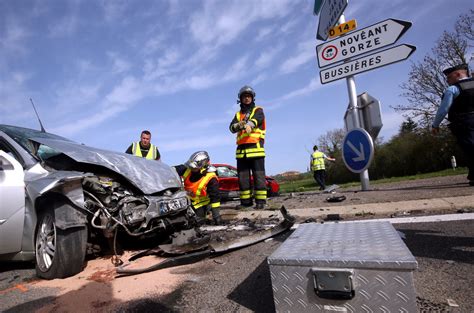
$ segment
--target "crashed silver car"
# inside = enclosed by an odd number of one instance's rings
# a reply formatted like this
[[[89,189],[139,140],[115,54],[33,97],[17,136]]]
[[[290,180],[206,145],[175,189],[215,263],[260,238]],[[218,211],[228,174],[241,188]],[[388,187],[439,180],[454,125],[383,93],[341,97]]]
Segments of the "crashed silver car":
[[[0,261],[20,261],[35,260],[37,275],[47,279],[68,277],[82,271],[87,248],[93,238],[116,238],[118,232],[136,238],[169,234],[179,230],[193,228],[194,214],[179,177],[174,169],[160,161],[152,161],[126,154],[89,147],[43,131],[5,125],[0,125]]]

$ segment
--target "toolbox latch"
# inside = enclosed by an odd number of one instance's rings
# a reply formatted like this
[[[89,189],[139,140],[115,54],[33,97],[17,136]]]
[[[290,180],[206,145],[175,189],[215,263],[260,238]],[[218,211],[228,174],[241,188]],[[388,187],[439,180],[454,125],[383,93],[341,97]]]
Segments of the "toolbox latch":
[[[353,286],[353,275],[354,273],[352,269],[342,269],[320,268],[312,268],[314,287],[315,292],[319,297],[329,299],[351,299],[355,296],[355,292]]]

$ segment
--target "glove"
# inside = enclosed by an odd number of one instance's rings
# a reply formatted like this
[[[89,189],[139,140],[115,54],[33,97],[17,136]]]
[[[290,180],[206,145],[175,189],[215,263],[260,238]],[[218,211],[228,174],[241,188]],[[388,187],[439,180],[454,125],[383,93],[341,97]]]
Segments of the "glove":
[[[245,125],[245,130],[247,134],[250,134],[252,131],[252,127],[248,124]]]
[[[238,124],[241,130],[245,128],[246,122],[242,120],[243,121],[239,121]]]

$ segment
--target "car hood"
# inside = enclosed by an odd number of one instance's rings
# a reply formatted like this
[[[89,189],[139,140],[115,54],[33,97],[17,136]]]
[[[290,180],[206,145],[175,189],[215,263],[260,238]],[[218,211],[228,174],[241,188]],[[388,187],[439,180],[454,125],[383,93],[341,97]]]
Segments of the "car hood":
[[[145,194],[153,194],[171,188],[176,188],[181,186],[181,181],[176,171],[162,161],[150,160],[123,153],[115,152],[91,147],[72,142],[40,138],[31,138],[31,140],[50,147],[64,154],[78,162],[92,164],[107,168],[122,176]]]

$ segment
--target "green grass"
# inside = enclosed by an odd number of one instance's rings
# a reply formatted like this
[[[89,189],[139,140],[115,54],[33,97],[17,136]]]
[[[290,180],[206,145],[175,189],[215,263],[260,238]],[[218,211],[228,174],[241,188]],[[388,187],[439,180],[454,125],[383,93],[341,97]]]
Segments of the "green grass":
[[[370,180],[370,183],[375,185],[376,184],[391,183],[403,181],[429,178],[467,174],[468,171],[467,168],[457,168],[456,170],[448,169],[442,171],[399,177],[394,177],[375,180]],[[309,178],[305,178],[297,179],[289,181],[279,182],[280,186],[280,193],[294,192],[311,191],[320,189],[316,183],[313,177]],[[349,187],[360,186],[360,181],[351,182],[342,184],[338,184],[340,188],[345,188]],[[328,185],[332,184],[329,180]]]

